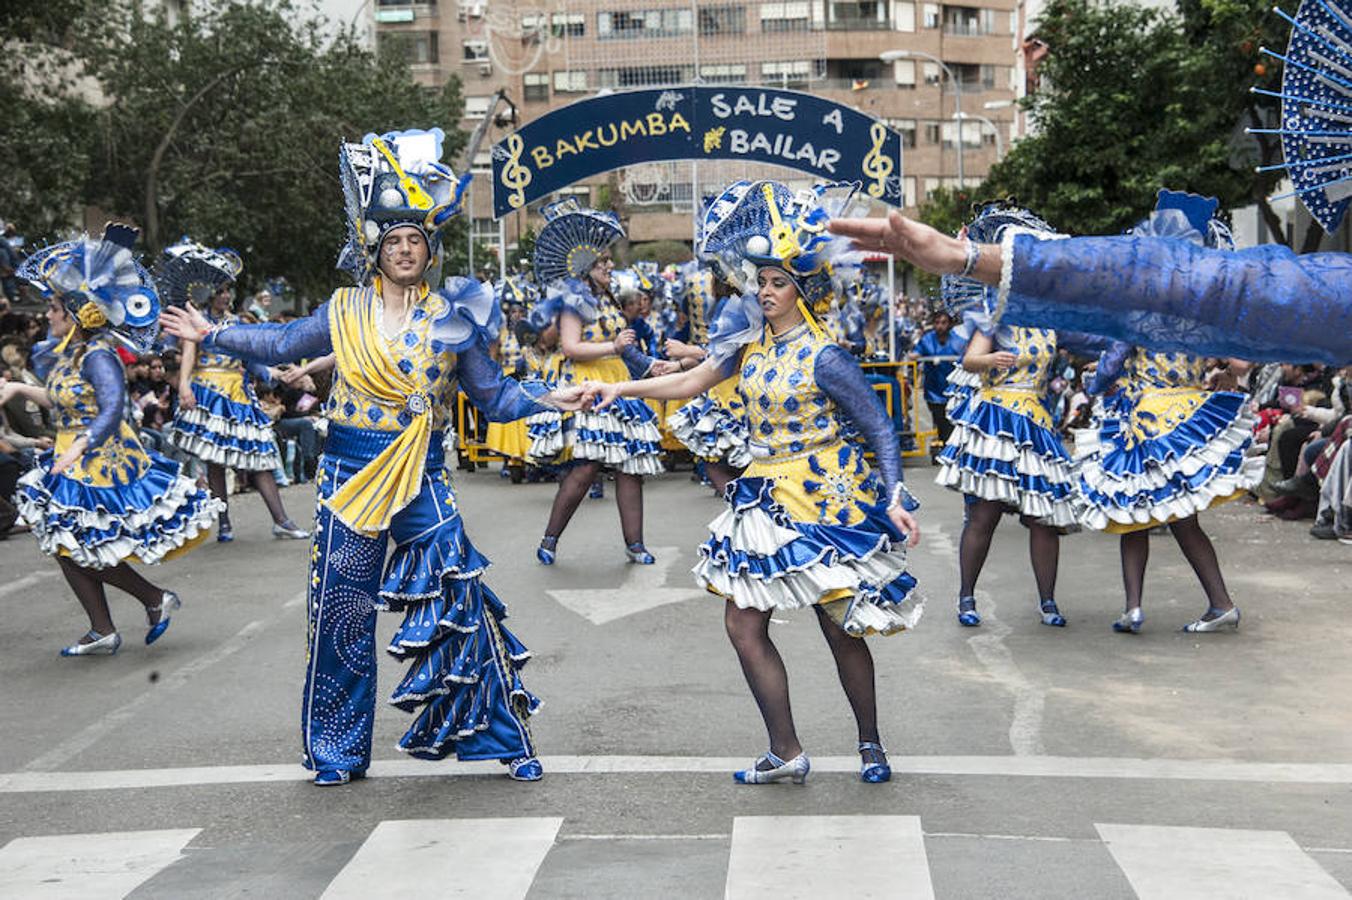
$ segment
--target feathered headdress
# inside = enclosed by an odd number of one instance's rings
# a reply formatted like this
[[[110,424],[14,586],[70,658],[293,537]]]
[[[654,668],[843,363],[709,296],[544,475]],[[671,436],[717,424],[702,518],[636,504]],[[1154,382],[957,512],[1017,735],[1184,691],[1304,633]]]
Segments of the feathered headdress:
[[[161,298],[166,305],[181,307],[190,301],[201,309],[221,287],[234,282],[243,270],[243,261],[235,251],[225,248],[211,249],[186,237],[166,248],[158,264],[155,275]]]
[[[828,233],[825,226],[833,217],[853,215],[858,185],[846,183],[822,184],[796,195],[785,185],[774,181],[739,181],[729,186],[708,207],[702,220],[700,255],[718,259],[734,285],[743,290],[750,287],[755,269],[771,265],[788,273],[809,305],[819,314],[828,309],[832,298],[861,276],[861,254],[851,248],[851,241]]]
[[[429,247],[429,270],[440,265],[441,229],[460,211],[464,193],[472,177],[467,173],[459,178],[441,159],[445,134],[439,127],[428,130],[413,129],[366,135],[361,143],[343,143],[340,149],[340,175],[343,189],[347,236],[337,267],[351,275],[358,284],[368,284],[377,272],[380,246],[388,232],[401,227],[414,227],[422,233]]]
[[[148,352],[157,336],[160,306],[153,280],[147,270],[136,261],[131,250],[139,233],[136,228],[109,223],[100,239],[85,237],[46,247],[31,254],[16,271],[17,276],[30,284],[45,298],[57,298],[86,333],[110,333],[138,353]]]
[[[616,241],[625,235],[618,218],[612,213],[582,207],[571,197],[545,206],[542,211],[546,221],[536,240],[534,262],[537,281],[543,287],[557,280],[568,278],[581,279],[588,274],[598,258]]]

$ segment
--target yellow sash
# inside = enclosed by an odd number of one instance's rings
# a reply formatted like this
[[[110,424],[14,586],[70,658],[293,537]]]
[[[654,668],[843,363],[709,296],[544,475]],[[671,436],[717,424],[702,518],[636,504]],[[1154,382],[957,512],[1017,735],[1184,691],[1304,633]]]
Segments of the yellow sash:
[[[338,370],[345,381],[356,390],[392,407],[407,409],[413,420],[381,454],[349,478],[327,501],[328,506],[348,527],[371,536],[389,527],[392,518],[418,495],[432,430],[431,399],[412,378],[401,373],[387,348],[375,299],[379,286],[378,279],[374,288],[348,288],[339,290],[329,305],[330,326]]]

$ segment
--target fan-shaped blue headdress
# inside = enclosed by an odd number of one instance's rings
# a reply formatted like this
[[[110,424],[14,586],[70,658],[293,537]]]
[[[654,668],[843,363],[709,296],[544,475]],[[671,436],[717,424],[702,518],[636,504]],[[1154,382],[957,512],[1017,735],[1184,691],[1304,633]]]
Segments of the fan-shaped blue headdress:
[[[1055,229],[1034,213],[1007,201],[989,202],[981,206],[973,220],[966,225],[966,237],[977,244],[998,244],[1010,230],[1042,234],[1055,234]],[[972,278],[959,275],[945,275],[941,278],[940,297],[945,308],[955,316],[972,311],[985,312],[995,307],[996,289]]]
[[[49,246],[32,253],[21,265],[15,274],[32,285],[44,298],[57,298],[86,333],[109,333],[139,353],[150,350],[158,333],[160,304],[150,273],[135,260],[131,249],[139,233],[136,228],[110,223],[99,240],[88,237]]]
[[[612,213],[581,207],[574,198],[566,198],[544,207],[542,211],[546,221],[536,240],[534,262],[536,277],[542,287],[560,279],[571,278],[580,279],[586,276],[602,253],[625,234],[618,218]]]
[[[158,264],[155,275],[161,298],[165,305],[179,307],[191,302],[201,309],[221,286],[235,282],[243,269],[243,261],[235,251],[225,248],[211,249],[186,237],[166,248]]]
[[[828,233],[825,227],[832,217],[850,214],[858,185],[845,183],[822,184],[796,195],[783,183],[768,181],[738,181],[726,188],[706,209],[701,226],[700,256],[717,258],[729,274],[727,278],[742,290],[751,286],[746,264],[754,269],[769,266],[783,270],[792,279],[807,302],[819,313],[828,308],[832,296],[861,275],[860,254],[852,249],[850,241]]]
[[[471,179],[469,172],[459,178],[441,160],[445,134],[439,127],[428,130],[413,129],[366,135],[361,143],[342,143],[340,150],[340,176],[343,187],[347,240],[339,255],[338,268],[350,274],[358,284],[368,284],[377,272],[380,246],[388,232],[401,227],[414,227],[422,233],[429,247],[429,270],[440,265],[441,229],[460,211],[464,192]]]

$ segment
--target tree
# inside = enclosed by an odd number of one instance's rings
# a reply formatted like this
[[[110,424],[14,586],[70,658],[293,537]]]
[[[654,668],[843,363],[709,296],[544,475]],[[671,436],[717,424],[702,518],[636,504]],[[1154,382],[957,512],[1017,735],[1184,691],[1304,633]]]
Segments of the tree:
[[[1014,197],[1060,229],[1079,234],[1112,234],[1126,229],[1147,215],[1161,186],[1217,196],[1226,210],[1258,201],[1271,226],[1277,220],[1265,201],[1278,176],[1254,174],[1252,158],[1235,136],[1240,125],[1261,122],[1263,112],[1247,89],[1259,79],[1268,84],[1274,76],[1256,63],[1258,43],[1281,45],[1280,21],[1255,0],[1181,0],[1180,13],[1088,0],[1050,0],[1042,14],[1036,34],[1050,49],[1039,70],[1040,88],[1025,101],[1036,132],[1016,143],[980,186],[968,188],[974,199]],[[922,207],[922,218],[944,220],[954,213],[952,194],[941,194]],[[1257,156],[1271,161],[1276,148],[1257,143]]]
[[[447,131],[446,159],[454,157],[465,137],[454,125],[463,111],[458,81],[450,80],[438,90],[417,86],[397,49],[378,59],[345,30],[334,36],[318,20],[302,17],[292,0],[197,4],[175,24],[160,11],[148,16],[133,2],[118,0],[88,26],[86,66],[102,87],[107,103],[98,113],[97,146],[86,199],[142,224],[151,254],[186,233],[205,243],[232,247],[244,256],[248,281],[283,275],[306,297],[325,296],[338,280],[333,266],[344,234],[337,156],[340,140],[358,140],[369,131],[439,125]]]

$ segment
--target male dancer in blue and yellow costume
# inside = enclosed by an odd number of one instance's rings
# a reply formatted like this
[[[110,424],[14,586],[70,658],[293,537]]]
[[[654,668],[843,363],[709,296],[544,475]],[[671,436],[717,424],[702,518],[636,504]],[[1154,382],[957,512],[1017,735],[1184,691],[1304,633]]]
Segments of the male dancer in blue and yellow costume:
[[[390,702],[418,716],[398,746],[417,757],[503,760],[517,780],[538,780],[542,775],[526,722],[539,703],[524,687],[518,673],[529,652],[501,623],[506,607],[479,579],[489,563],[467,540],[444,463],[443,430],[459,386],[490,420],[508,421],[551,408],[576,407],[577,389],[536,397],[504,375],[487,348],[498,317],[491,290],[471,279],[451,278],[440,292],[430,290],[426,279],[439,249],[438,228],[457,212],[465,182],[440,163],[442,133],[437,129],[368,135],[362,144],[345,144],[340,155],[350,235],[339,264],[356,277],[359,287],[340,289],[310,317],[289,324],[213,327],[191,307],[166,315],[167,331],[248,360],[272,364],[335,353],[337,368],[327,414],[331,424],[317,481],[319,492],[309,587],[309,641],[302,721],[305,761],[320,785],[343,784],[364,774],[370,760],[376,682],[375,613],[379,608],[406,612],[387,651],[411,664]],[[386,563],[387,538],[395,540],[394,552]]]

